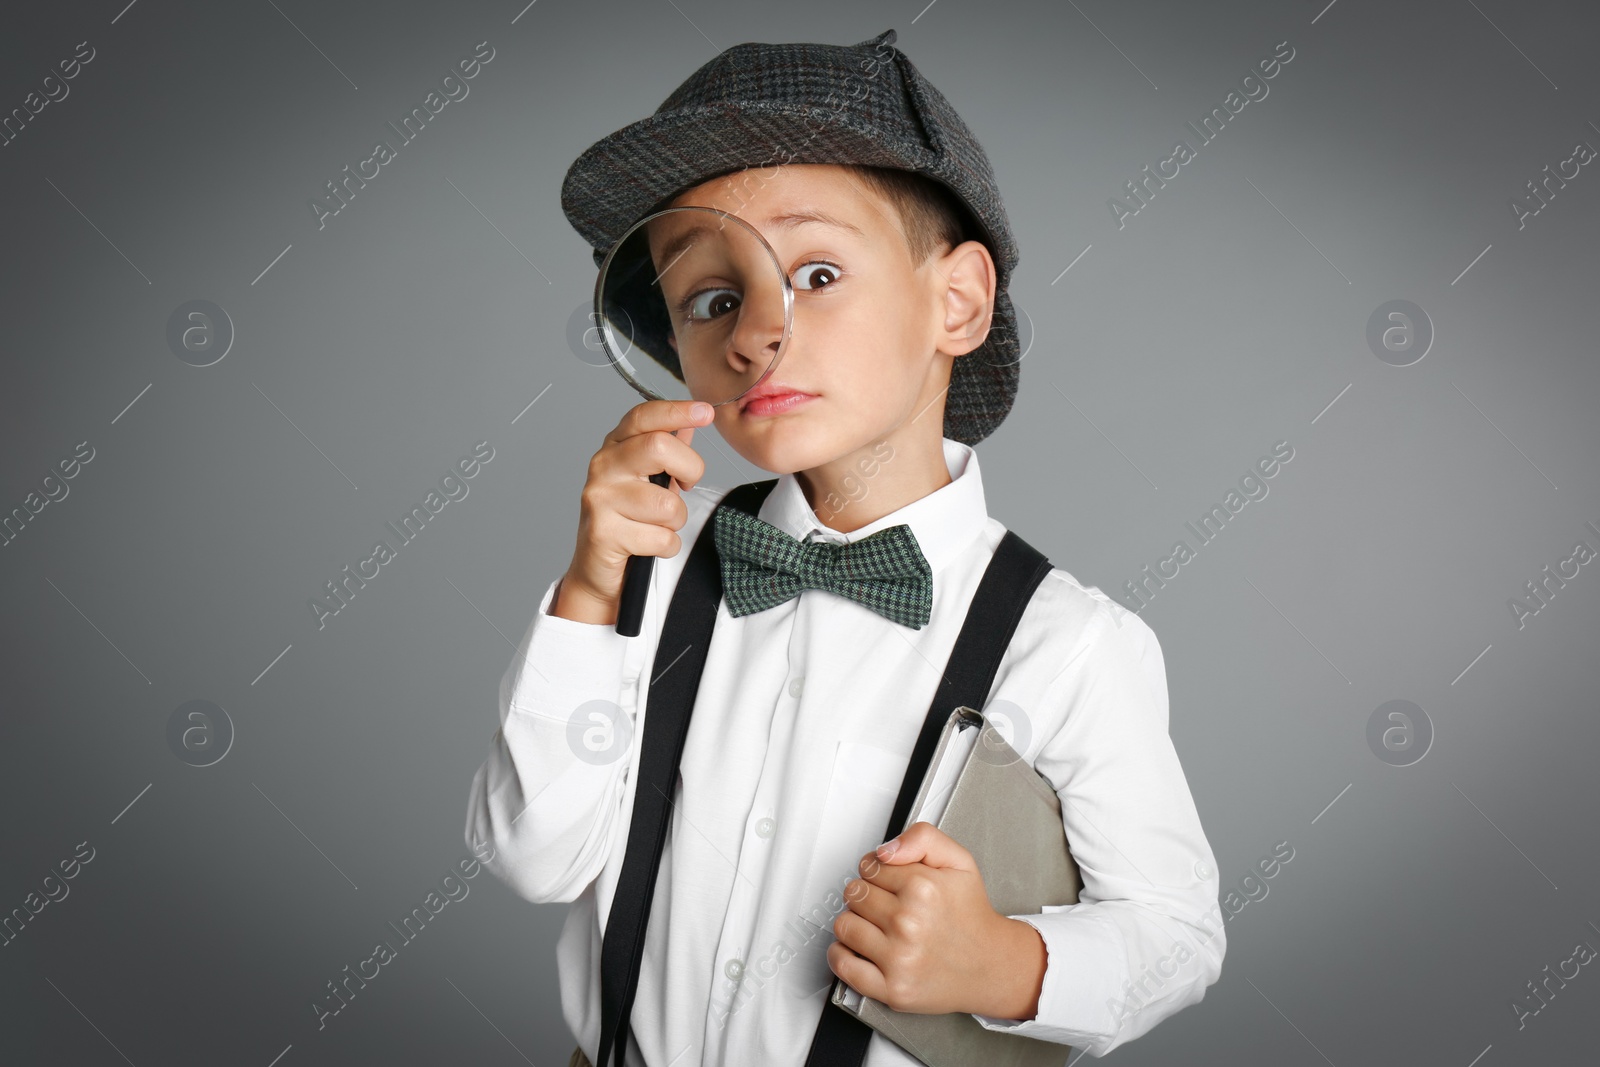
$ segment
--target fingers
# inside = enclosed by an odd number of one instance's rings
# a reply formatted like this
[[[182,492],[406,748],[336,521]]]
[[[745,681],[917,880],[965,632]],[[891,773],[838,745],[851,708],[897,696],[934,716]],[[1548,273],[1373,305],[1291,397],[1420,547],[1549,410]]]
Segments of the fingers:
[[[890,947],[888,937],[880,926],[848,907],[836,917],[833,924],[834,935],[840,943],[866,959],[876,962],[885,960]]]
[[[880,931],[889,929],[893,916],[899,905],[898,898],[891,892],[862,879],[853,879],[846,883],[843,895],[848,907],[840,913],[841,919],[845,914],[852,913],[869,922]],[[838,920],[834,931],[838,934]]]
[[[704,459],[681,437],[665,431],[654,431],[625,440],[612,447],[612,460],[616,467],[605,474],[608,478],[623,482],[646,482],[650,476],[665,471],[686,488],[694,486],[703,475],[705,467]]]
[[[586,544],[608,570],[607,582],[620,583],[620,569],[629,556],[673,557],[682,545],[677,531],[687,522],[687,506],[676,492],[643,480],[622,481],[606,481],[587,485],[584,494],[587,522],[585,528]]]
[[[873,853],[867,853],[858,866],[861,880],[891,893],[899,894],[913,880],[927,873],[922,864],[892,865],[881,862]]]
[[[684,445],[692,448],[692,442],[696,427],[691,426],[677,432],[675,437]],[[693,488],[695,480],[686,484],[674,476],[669,484],[675,492],[681,493]],[[701,466],[703,472],[703,461]]]
[[[683,546],[683,537],[659,523],[634,522],[617,514],[612,514],[606,525],[605,543],[616,555],[616,560],[624,560],[631,555],[651,555],[668,560],[676,555]]]
[[[696,484],[704,472],[704,462],[691,446],[694,427],[710,424],[709,405],[663,400],[643,402],[631,409],[611,433],[596,458],[616,467],[605,472],[605,477],[621,480],[643,480],[662,471],[668,472],[681,490]]]
[[[709,425],[716,413],[710,404],[655,399],[635,405],[605,437],[602,445],[592,456],[580,500],[579,530],[569,575],[603,601],[614,602],[620,593],[628,560],[634,556],[673,557],[682,549],[682,540],[677,533],[688,521],[688,510],[681,493],[699,483],[706,465],[691,446],[694,427]],[[651,482],[650,478],[663,472],[670,476],[665,487]]]
[[[883,1001],[886,995],[886,982],[880,969],[869,960],[857,955],[840,941],[827,946],[826,955],[831,971],[852,988],[870,998]]]
[[[616,514],[626,520],[658,526],[675,531],[681,528],[687,522],[688,508],[681,494],[668,487],[658,486],[647,480],[637,480],[613,486],[612,507]]]
[[[880,846],[876,854],[887,864],[903,864],[919,862],[935,867],[946,867],[967,870],[976,870],[975,863],[969,851],[953,838],[926,821],[918,821],[894,838]]]
[[[617,426],[606,437],[606,442],[619,442],[639,435],[656,431],[670,432],[688,427],[708,424],[715,410],[708,403],[683,400],[650,400],[636,405],[627,412]]]

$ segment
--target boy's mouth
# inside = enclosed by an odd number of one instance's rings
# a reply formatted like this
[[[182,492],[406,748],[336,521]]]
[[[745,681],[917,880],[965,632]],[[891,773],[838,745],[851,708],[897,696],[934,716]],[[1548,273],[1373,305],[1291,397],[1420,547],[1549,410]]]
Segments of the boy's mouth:
[[[746,395],[740,402],[740,413],[749,416],[763,416],[780,414],[795,409],[817,397],[814,395],[782,382],[764,382]]]

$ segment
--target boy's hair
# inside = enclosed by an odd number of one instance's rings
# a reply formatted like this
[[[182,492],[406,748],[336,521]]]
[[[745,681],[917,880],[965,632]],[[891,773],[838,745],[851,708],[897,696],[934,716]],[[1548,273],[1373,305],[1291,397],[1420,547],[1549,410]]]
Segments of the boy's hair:
[[[901,227],[914,266],[921,266],[930,255],[948,250],[968,239],[973,230],[964,208],[952,192],[940,182],[915,172],[896,168],[848,164],[842,166],[895,206],[900,218]]]

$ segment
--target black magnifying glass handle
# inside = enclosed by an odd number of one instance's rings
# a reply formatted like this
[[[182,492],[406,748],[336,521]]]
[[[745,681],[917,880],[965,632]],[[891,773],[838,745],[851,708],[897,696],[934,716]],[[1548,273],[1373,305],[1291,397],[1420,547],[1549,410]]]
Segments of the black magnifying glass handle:
[[[630,556],[625,566],[624,579],[620,596],[615,631],[622,636],[633,637],[639,634],[644,608],[648,597],[656,556]],[[664,471],[650,476],[649,480],[658,486],[669,487],[671,475]]]

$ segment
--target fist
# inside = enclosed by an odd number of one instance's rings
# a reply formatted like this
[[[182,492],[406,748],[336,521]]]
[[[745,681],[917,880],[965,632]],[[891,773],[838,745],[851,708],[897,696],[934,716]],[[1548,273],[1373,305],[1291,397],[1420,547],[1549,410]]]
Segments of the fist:
[[[969,851],[929,822],[917,822],[894,839],[861,857],[859,875],[844,886],[847,905],[832,925],[837,941],[826,949],[831,971],[854,989],[896,1011],[931,1014],[966,1011],[1001,1018],[1033,1018],[1044,968],[1044,945],[1031,925],[1000,914],[991,906],[980,872]]]

